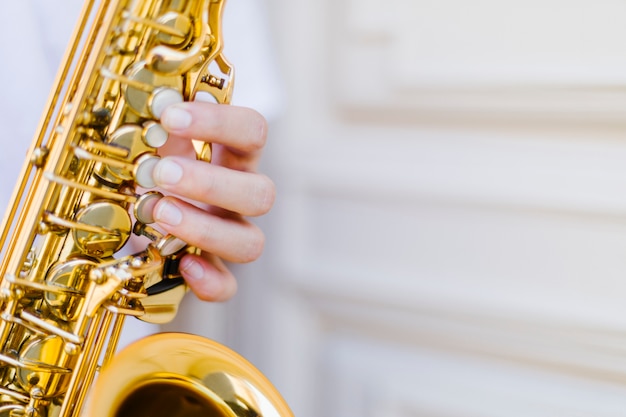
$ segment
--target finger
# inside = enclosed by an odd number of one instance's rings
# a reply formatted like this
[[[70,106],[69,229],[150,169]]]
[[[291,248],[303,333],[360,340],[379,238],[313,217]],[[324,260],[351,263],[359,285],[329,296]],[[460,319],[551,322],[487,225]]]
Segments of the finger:
[[[212,155],[211,162],[215,164],[236,170],[251,172],[256,172],[260,161],[261,153],[257,152],[252,154],[244,154],[234,151],[230,148],[219,144],[213,144],[212,149]]]
[[[193,246],[197,247],[206,252],[212,253],[229,262],[247,263],[255,260],[262,254],[265,238],[263,232],[255,225],[241,218],[225,218],[213,215],[188,203],[173,197],[165,197],[158,202],[154,210],[155,219],[165,230]]]
[[[265,144],[267,136],[267,122],[261,114],[252,109],[197,101],[177,104],[169,107],[164,111],[161,117],[161,125],[173,135],[221,144],[243,154],[253,154],[261,150]]]
[[[212,150],[211,163],[239,171],[256,172],[260,161],[261,152],[257,152],[252,154],[245,154],[223,145],[212,142]],[[166,144],[157,150],[160,156],[181,156],[190,159],[196,159],[196,155],[195,150],[190,139],[178,136],[170,135]]]
[[[174,192],[180,196],[204,203],[216,206],[247,216],[257,216],[265,214],[271,209],[275,199],[275,187],[273,183],[267,176],[257,173],[237,171],[195,160],[191,160],[178,157],[165,157],[156,164],[152,174],[157,185],[165,190]]]
[[[187,255],[182,258],[180,262],[180,270],[188,285],[198,298],[207,301],[225,301],[229,299],[236,293],[237,287],[237,282],[235,278],[220,259],[216,256],[211,254],[203,254],[202,256],[194,255]]]

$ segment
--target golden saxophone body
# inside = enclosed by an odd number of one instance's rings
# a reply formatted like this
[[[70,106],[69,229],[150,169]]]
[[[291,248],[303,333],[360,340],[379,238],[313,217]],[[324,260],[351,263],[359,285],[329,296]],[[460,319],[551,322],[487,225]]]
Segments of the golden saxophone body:
[[[2,260],[0,267],[0,417],[141,416],[287,416],[292,414],[272,385],[244,359],[224,347],[192,335],[166,334],[148,337],[114,356],[125,316],[160,323],[172,319],[186,289],[176,267],[179,256],[194,249],[178,239],[151,228],[153,206],[163,196],[153,189],[151,170],[159,158],[157,149],[167,141],[167,134],[158,122],[162,110],[172,103],[194,99],[199,92],[210,93],[218,103],[229,103],[233,85],[233,69],[222,53],[221,19],[225,0],[87,0],[53,90],[3,222],[1,236]],[[142,250],[124,257],[120,253],[132,234],[140,235]],[[194,143],[198,158],[210,160],[210,144]]]

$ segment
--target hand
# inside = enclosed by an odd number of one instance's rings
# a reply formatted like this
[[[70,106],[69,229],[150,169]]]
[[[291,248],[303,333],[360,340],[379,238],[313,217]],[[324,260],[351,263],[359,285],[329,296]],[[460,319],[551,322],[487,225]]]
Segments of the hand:
[[[203,255],[187,255],[182,258],[180,265],[181,272],[192,291],[201,299],[209,301],[221,301],[229,299],[236,292],[237,282],[222,260],[240,263],[253,261],[261,255],[264,244],[264,234],[257,226],[246,220],[244,216],[258,216],[267,213],[273,205],[275,194],[274,184],[268,177],[256,172],[261,152],[267,138],[267,123],[261,115],[252,109],[202,102],[188,102],[166,108],[161,118],[162,126],[170,132],[170,140],[159,152],[164,156],[156,165],[153,175],[158,186],[167,193],[175,194],[161,199],[154,209],[154,215],[158,224],[166,231],[201,249]],[[213,143],[212,163],[196,160],[191,143],[191,138]]]

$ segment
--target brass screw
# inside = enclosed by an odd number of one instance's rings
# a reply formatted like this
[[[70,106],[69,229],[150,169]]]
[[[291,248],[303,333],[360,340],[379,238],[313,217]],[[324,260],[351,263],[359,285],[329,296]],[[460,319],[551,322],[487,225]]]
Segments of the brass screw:
[[[213,75],[209,75],[207,76],[203,76],[201,80],[204,83],[208,84],[213,87],[217,88],[221,90],[224,86],[226,81],[224,78],[217,77]]]
[[[79,346],[73,343],[69,343],[69,342],[65,344],[64,349],[67,354],[72,356],[77,354],[79,351]]]
[[[44,165],[46,160],[49,153],[48,149],[44,147],[40,147],[35,149],[34,149],[30,159],[30,163],[36,167],[40,168]]]

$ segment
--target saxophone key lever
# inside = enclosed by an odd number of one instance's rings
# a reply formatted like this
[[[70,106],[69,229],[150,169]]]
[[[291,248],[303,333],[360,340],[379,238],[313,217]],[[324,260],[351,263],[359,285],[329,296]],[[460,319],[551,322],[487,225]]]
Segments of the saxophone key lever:
[[[86,192],[99,197],[122,202],[133,203],[137,200],[137,194],[128,194],[115,192],[93,186],[55,175],[50,172],[44,172],[44,176],[49,182],[58,184]]]
[[[103,152],[107,154],[113,155],[120,158],[127,158],[129,155],[129,151],[126,147],[119,146],[115,143],[106,143],[89,139],[84,142],[85,148],[91,151],[95,150],[96,151]]]
[[[150,27],[157,30],[162,34],[168,35],[171,37],[179,39],[179,44],[189,37],[191,24],[189,18],[174,12],[170,12],[166,17],[161,17],[156,20],[148,19],[139,17],[127,12],[122,12],[122,18]]]
[[[172,105],[180,103],[184,101],[182,95],[179,91],[172,88],[156,88],[150,96],[148,103],[149,108],[152,115],[159,120],[164,110],[168,107]]]
[[[167,131],[160,124],[153,121],[148,121],[143,124],[142,137],[147,145],[153,148],[159,148],[163,146],[168,141],[169,135]]]
[[[153,215],[156,204],[163,198],[163,194],[159,192],[154,191],[150,191],[138,197],[137,201],[134,205],[133,212],[135,217],[139,223],[144,225],[151,224],[155,222],[154,215]]]
[[[149,225],[136,222],[132,232],[137,235],[146,237],[152,241],[154,246],[158,251],[161,256],[168,257],[176,254],[187,247],[187,243],[184,241],[172,235],[164,235]]]
[[[78,158],[85,160],[89,160],[102,163],[113,168],[119,168],[133,173],[134,179],[138,185],[144,188],[154,188],[156,184],[153,178],[152,173],[156,164],[161,158],[154,153],[148,152],[140,155],[132,163],[106,156],[99,155],[79,147],[73,147],[74,153]]]
[[[137,184],[142,187],[148,189],[156,187],[156,183],[153,177],[154,168],[161,158],[157,154],[147,153],[142,155],[137,158],[133,167],[133,174]]]
[[[0,232],[0,364],[0,417],[108,417],[170,415],[196,415],[294,417],[278,392],[258,370],[229,349],[203,339],[177,334],[157,336],[117,356],[115,352],[126,316],[158,324],[172,320],[187,290],[179,266],[181,258],[201,252],[181,239],[152,228],[154,207],[164,195],[155,191],[143,191],[155,186],[152,173],[159,160],[158,149],[168,141],[168,133],[159,122],[166,107],[195,99],[198,93],[210,93],[218,104],[229,104],[234,84],[234,69],[223,55],[222,16],[226,0],[85,0],[79,20],[40,124]],[[148,238],[132,242],[143,246],[135,255],[124,256],[120,253],[133,232]],[[193,141],[198,159],[210,161],[211,143]]]

